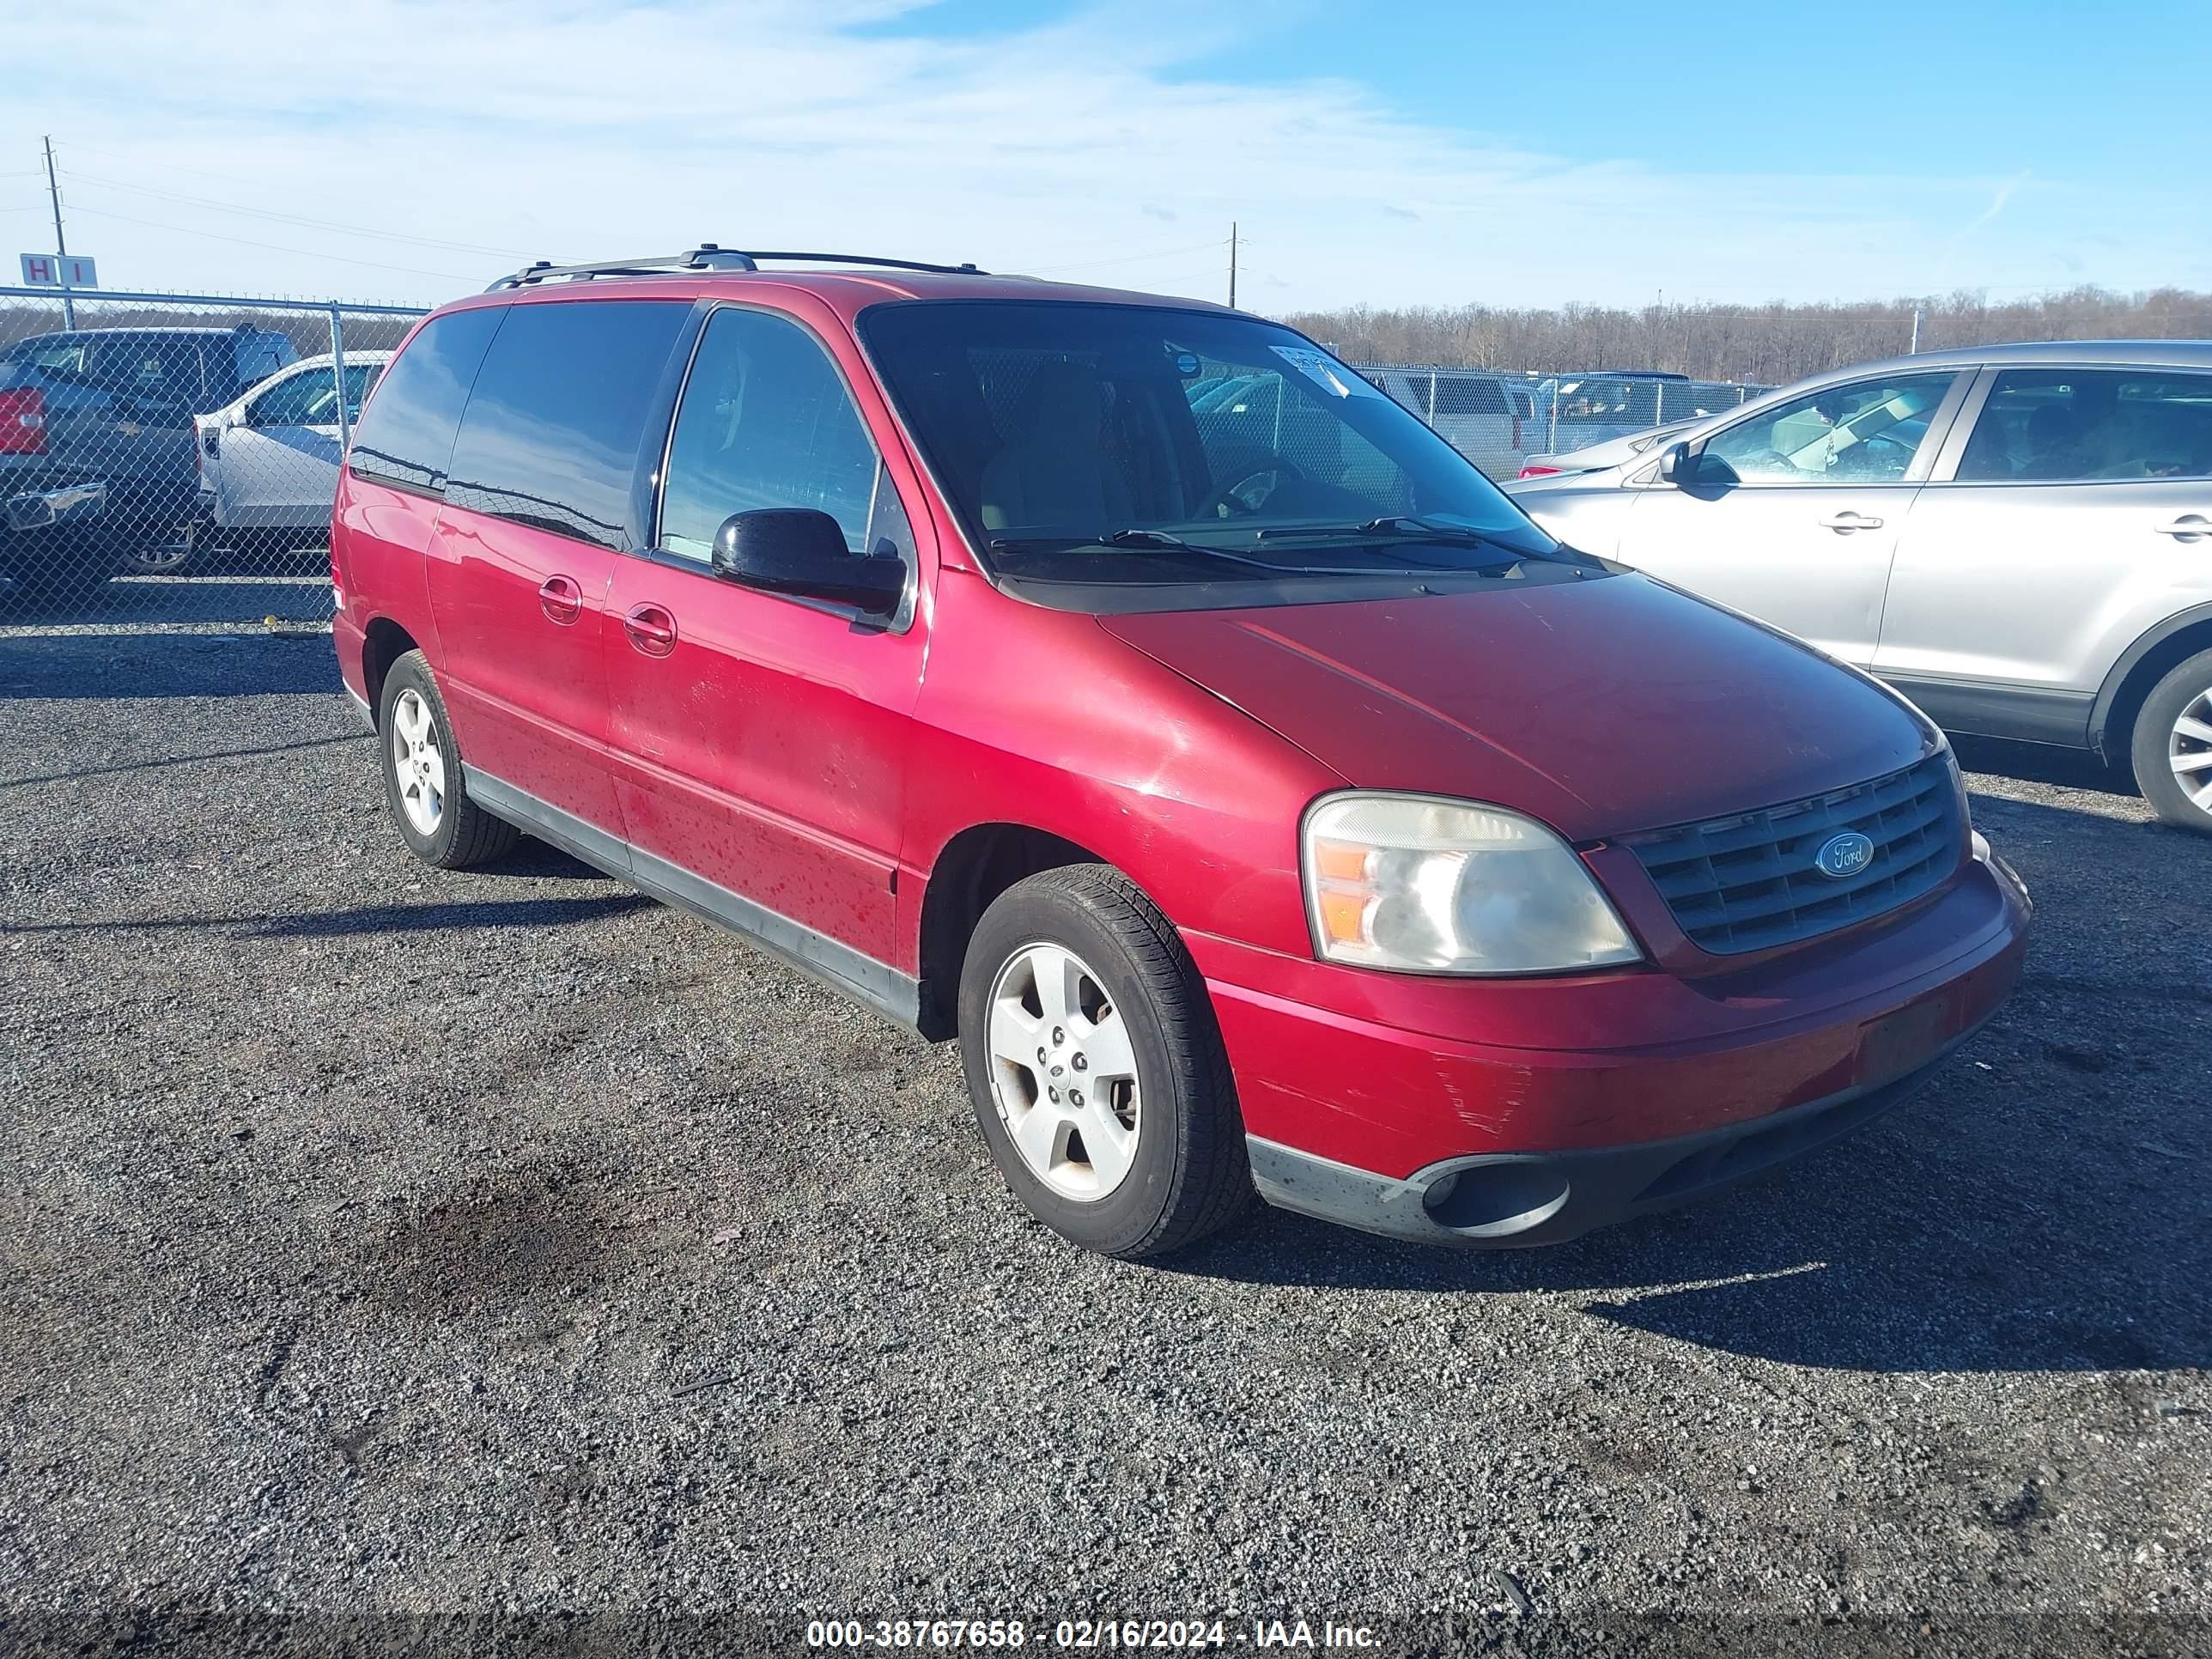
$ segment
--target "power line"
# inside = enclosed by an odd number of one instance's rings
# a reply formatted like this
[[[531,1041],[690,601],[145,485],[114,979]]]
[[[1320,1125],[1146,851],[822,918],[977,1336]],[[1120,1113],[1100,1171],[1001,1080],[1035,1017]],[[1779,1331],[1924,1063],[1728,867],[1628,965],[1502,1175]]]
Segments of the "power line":
[[[62,173],[71,179],[189,205],[301,227],[450,250],[501,256],[531,258],[531,250],[486,246],[380,230],[276,210],[253,208],[240,204],[164,191],[64,167]]]
[[[179,234],[186,234],[258,248],[406,273],[465,282],[475,281],[481,272],[468,275],[406,266],[246,239],[204,230],[146,220],[106,210],[78,206],[73,210]]]
[[[1177,254],[1208,250],[1222,246],[1222,239],[1213,239],[1202,243],[1121,256],[1101,260],[1030,267],[1032,274],[1047,274],[1054,272],[1100,268],[1174,256]]]

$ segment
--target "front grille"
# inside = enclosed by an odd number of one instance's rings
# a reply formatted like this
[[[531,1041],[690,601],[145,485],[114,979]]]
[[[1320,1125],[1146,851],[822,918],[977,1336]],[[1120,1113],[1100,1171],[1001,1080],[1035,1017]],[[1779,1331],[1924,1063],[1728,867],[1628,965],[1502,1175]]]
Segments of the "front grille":
[[[1741,954],[1806,939],[1888,911],[1936,887],[1952,872],[1961,854],[1960,804],[1948,757],[1940,753],[1911,767],[1863,784],[1758,811],[1626,838],[1687,936],[1706,952]],[[1855,830],[1873,842],[1874,854],[1863,868],[1838,879],[1819,869],[1814,856],[1832,838]]]

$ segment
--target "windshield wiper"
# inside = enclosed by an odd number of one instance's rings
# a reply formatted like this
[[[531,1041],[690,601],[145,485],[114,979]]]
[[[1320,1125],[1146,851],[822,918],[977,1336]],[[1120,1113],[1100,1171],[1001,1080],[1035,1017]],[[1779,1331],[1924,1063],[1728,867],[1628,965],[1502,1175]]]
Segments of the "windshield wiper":
[[[1400,537],[1412,539],[1493,546],[1522,556],[1532,556],[1530,552],[1496,533],[1460,525],[1439,525],[1406,515],[1387,515],[1357,524],[1273,526],[1256,530],[1255,538],[1261,541],[1301,538]]]
[[[1485,570],[1413,561],[1403,566],[1382,565],[1346,567],[1281,562],[1255,558],[1218,545],[1193,543],[1164,532],[1140,528],[1125,528],[1091,538],[994,538],[988,544],[992,551],[1016,552],[1042,550],[1073,550],[1088,546],[1100,545],[1187,554],[1278,574],[1358,576],[1445,573],[1473,575],[1490,574]]]

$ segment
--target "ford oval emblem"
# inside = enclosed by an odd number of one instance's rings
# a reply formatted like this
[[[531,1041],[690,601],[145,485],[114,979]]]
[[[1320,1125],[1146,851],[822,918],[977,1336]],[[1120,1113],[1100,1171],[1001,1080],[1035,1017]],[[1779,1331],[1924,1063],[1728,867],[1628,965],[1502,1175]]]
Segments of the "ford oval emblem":
[[[1844,879],[1864,870],[1872,861],[1876,848],[1869,837],[1860,832],[1848,831],[1837,834],[1820,846],[1814,856],[1814,866],[1824,875],[1834,879]]]

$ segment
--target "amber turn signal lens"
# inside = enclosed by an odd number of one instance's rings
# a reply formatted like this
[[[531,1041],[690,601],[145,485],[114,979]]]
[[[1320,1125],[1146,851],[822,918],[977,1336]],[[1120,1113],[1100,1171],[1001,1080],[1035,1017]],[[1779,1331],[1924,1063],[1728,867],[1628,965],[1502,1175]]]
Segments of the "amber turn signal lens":
[[[1315,848],[1316,872],[1325,880],[1358,883],[1366,880],[1366,863],[1370,849],[1364,845],[1338,842],[1322,841]]]
[[[1364,939],[1364,921],[1367,896],[1363,893],[1328,890],[1320,895],[1320,907],[1324,928],[1330,940],[1340,943],[1358,943]]]

